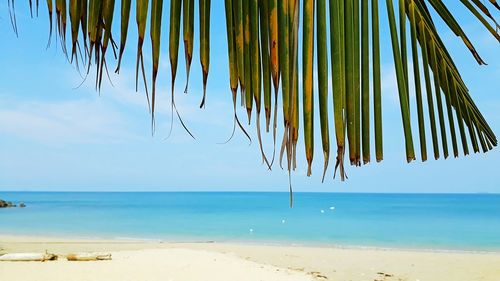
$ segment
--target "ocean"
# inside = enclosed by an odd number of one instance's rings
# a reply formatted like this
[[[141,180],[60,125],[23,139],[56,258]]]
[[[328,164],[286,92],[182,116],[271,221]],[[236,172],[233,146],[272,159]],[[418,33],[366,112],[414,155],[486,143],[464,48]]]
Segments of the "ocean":
[[[193,192],[86,192],[82,193],[62,192],[0,192],[0,198],[18,203],[25,201],[27,208],[0,209],[0,234],[82,237],[97,238],[145,239],[181,242],[209,241],[309,245],[351,246],[443,250],[500,251],[500,195],[492,194],[379,194],[337,193],[294,193],[294,207],[289,208],[289,193]]]

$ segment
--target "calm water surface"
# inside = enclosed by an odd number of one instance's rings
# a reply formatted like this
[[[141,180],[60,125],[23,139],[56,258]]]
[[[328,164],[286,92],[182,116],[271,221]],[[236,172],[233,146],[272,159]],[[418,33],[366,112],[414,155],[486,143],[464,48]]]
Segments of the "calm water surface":
[[[434,195],[426,194],[345,194],[323,193],[294,193],[294,208],[289,208],[288,193],[282,193],[87,193],[30,192],[0,192],[0,199],[27,203],[27,208],[0,209],[0,234],[49,235],[63,235],[83,237],[161,239],[175,241],[188,241],[209,240],[229,242],[234,241],[311,244],[439,249],[500,251],[500,195],[476,194],[461,195],[445,194]]]

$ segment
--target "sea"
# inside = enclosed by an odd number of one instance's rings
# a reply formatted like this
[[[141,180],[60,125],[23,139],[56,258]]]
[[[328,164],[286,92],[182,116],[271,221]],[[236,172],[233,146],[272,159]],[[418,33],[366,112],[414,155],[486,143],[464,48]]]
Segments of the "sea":
[[[291,208],[288,193],[255,192],[9,192],[0,192],[0,198],[18,203],[23,201],[28,207],[0,209],[0,235],[59,236],[76,238],[129,239],[175,242],[226,242],[348,247],[370,247],[439,250],[480,251],[500,252],[500,194],[378,194],[356,193],[294,193]]]

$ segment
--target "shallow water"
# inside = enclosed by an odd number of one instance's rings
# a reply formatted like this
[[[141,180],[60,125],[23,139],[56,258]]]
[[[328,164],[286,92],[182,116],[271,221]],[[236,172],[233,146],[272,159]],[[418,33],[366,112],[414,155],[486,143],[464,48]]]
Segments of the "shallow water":
[[[169,192],[161,193],[93,193],[27,192],[0,192],[0,198],[18,203],[22,201],[27,204],[27,208],[0,209],[0,234],[47,235],[81,237],[159,239],[175,241],[233,241],[311,244],[324,244],[384,247],[492,251],[500,251],[500,195],[486,194],[374,194],[294,193],[294,208],[289,208],[289,193],[230,193],[226,192],[194,193]]]

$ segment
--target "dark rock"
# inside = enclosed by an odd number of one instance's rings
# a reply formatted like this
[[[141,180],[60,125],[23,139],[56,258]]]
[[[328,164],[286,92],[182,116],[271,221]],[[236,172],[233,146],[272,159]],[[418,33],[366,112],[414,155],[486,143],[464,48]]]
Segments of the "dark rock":
[[[12,203],[13,202],[7,201],[5,201],[0,199],[0,208],[4,208],[17,207],[17,205]]]

